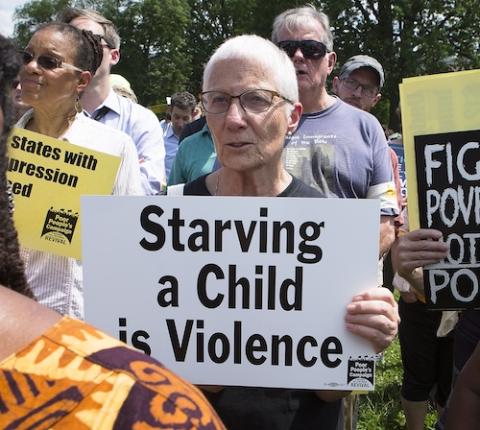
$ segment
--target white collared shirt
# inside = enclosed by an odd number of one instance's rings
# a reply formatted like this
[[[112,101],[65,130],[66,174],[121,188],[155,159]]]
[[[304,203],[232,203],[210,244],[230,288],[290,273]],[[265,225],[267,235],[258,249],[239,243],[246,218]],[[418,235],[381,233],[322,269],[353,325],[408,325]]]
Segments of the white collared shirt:
[[[80,319],[84,319],[83,276],[81,262],[72,258],[59,256],[45,252],[21,247],[21,255],[24,261],[27,281],[37,301],[51,308],[64,315],[68,315]],[[69,129],[60,138],[73,144],[121,157],[121,162],[114,185],[112,195],[140,195],[144,194],[141,183],[137,154],[134,144],[128,136],[118,130],[114,130],[88,118],[82,114],[78,114]],[[27,124],[33,113],[30,109],[19,121],[16,126],[22,128]]]

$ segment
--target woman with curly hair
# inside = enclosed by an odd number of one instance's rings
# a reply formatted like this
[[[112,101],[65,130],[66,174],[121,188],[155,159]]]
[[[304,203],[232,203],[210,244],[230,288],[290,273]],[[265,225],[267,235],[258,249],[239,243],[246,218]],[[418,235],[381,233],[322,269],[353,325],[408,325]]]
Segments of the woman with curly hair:
[[[0,217],[0,284],[4,285],[18,292],[31,297],[33,295],[27,285],[24,273],[23,263],[19,255],[19,248],[16,233],[11,215],[13,208],[12,196],[7,186],[6,171],[6,139],[10,131],[14,113],[11,97],[11,88],[19,70],[20,63],[20,59],[17,55],[13,45],[6,38],[0,38],[0,128],[1,132],[0,159],[0,209],[1,213],[6,215]]]

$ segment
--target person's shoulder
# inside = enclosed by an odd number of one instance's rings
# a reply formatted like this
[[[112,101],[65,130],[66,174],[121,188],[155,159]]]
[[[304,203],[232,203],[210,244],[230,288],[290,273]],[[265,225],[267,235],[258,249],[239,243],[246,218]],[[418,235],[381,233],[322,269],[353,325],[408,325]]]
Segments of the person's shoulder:
[[[206,178],[208,174],[201,176],[186,184],[185,183],[184,191],[184,195],[194,195],[207,196],[211,196],[211,195],[206,185]]]
[[[378,119],[371,113],[351,105],[339,99],[339,113],[344,117],[348,117],[348,121],[352,124],[356,124],[360,127],[365,130],[369,130],[369,133],[378,133],[383,137],[386,143],[386,138],[382,127]]]
[[[74,144],[102,152],[117,156],[123,156],[127,153],[131,154],[136,153],[135,145],[132,139],[129,135],[118,129],[111,127],[87,117],[85,114],[79,114],[70,128],[65,135],[66,140]]]
[[[136,103],[124,97],[121,97],[128,103],[129,103],[131,111],[141,117],[145,119],[146,118],[150,120],[154,121],[160,125],[160,122],[154,112],[151,110],[138,103]]]
[[[74,123],[77,127],[80,127],[85,130],[89,130],[89,135],[95,137],[95,139],[108,139],[119,140],[123,142],[131,140],[129,136],[124,132],[120,130],[106,125],[98,121],[92,119],[83,114],[79,114],[76,119]]]
[[[154,400],[157,405],[161,404],[160,410],[174,411],[182,416],[185,426],[179,429],[190,428],[190,417],[182,408],[179,399],[188,399],[189,403],[194,405],[201,421],[215,429],[223,428],[219,419],[201,393],[193,386],[165,367],[160,362],[144,353],[134,349],[107,334],[84,322],[65,317],[60,322],[48,332],[44,336],[66,350],[77,356],[79,360],[84,360],[84,368],[90,363],[100,367],[104,370],[108,371],[111,390],[109,394],[113,398],[117,398],[121,395],[124,400],[118,410],[111,411],[129,420],[134,415],[138,419],[144,419],[149,417],[142,415],[147,412],[138,409],[138,402]],[[162,381],[162,384],[152,384],[144,378],[146,374],[153,376],[156,381]],[[173,391],[177,396],[169,396]],[[130,396],[135,395],[135,402]],[[133,415],[133,407],[136,413]]]
[[[134,122],[146,122],[153,125],[160,127],[160,122],[154,112],[138,103],[136,103],[129,99],[120,95],[116,94],[117,99],[118,103],[121,107],[121,111],[124,115],[128,115],[130,120]]]
[[[198,142],[205,138],[205,137],[209,135],[209,131],[208,128],[202,128],[202,129],[188,136],[184,139],[180,141],[179,150],[183,147],[188,148],[198,144]]]
[[[318,198],[326,197],[322,192],[314,188],[309,186],[295,176],[292,176],[292,180],[288,187],[278,196],[281,197],[297,197]]]

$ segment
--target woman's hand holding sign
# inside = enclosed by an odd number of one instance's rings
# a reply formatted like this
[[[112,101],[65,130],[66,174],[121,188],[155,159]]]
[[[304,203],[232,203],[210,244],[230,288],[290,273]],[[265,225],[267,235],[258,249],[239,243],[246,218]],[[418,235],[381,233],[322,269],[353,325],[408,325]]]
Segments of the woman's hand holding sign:
[[[346,326],[349,331],[370,341],[373,345],[376,352],[381,352],[389,346],[397,334],[399,321],[398,306],[391,292],[385,288],[371,288],[363,293],[355,296],[347,307],[346,322]]]

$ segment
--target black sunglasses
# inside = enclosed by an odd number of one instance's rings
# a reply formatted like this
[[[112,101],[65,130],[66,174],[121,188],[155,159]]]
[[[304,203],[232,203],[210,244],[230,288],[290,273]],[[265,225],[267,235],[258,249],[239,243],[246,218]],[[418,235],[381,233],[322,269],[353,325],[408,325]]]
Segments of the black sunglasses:
[[[325,44],[321,42],[313,40],[285,40],[277,43],[278,47],[286,52],[289,57],[293,57],[299,48],[306,59],[318,59],[324,57],[328,51],[328,50]]]
[[[36,58],[37,65],[46,70],[52,70],[58,68],[67,68],[77,71],[81,72],[81,69],[73,65],[66,63],[59,59],[55,57],[46,55],[41,55]],[[23,64],[26,65],[30,63],[35,57],[33,54],[27,51],[22,51],[21,53]]]

